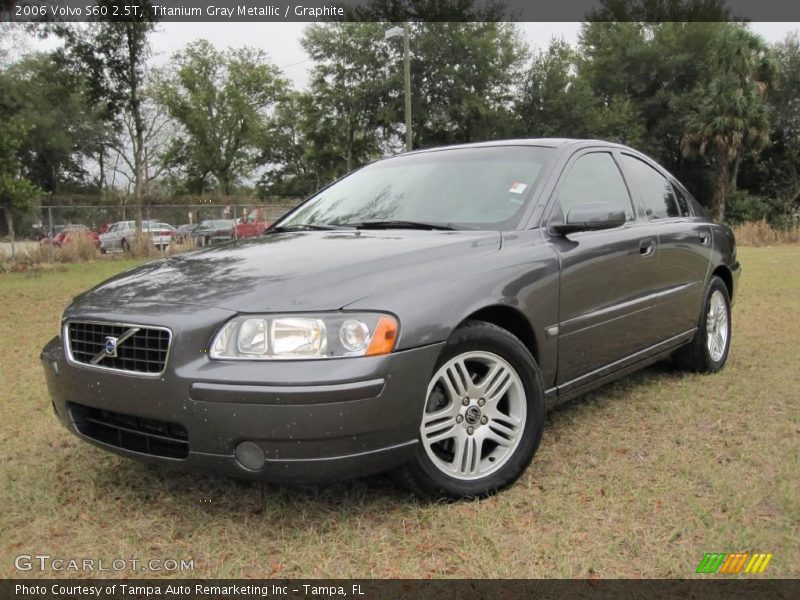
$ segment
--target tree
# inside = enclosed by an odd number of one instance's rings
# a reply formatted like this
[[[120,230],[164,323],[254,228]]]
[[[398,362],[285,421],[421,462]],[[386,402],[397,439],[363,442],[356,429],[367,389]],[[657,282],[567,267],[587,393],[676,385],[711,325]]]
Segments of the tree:
[[[587,16],[587,21],[596,21],[616,22],[635,21],[641,23],[674,22],[725,22],[733,20],[730,10],[726,5],[725,0],[601,0],[600,7],[591,11]]]
[[[539,52],[533,59],[515,108],[519,121],[518,135],[529,137],[559,137],[598,138],[636,145],[641,143],[644,133],[641,116],[629,95],[614,93],[604,96],[593,92],[587,78],[581,76],[582,56],[562,40],[553,40],[547,50]]]
[[[309,142],[314,136],[318,121],[312,93],[292,91],[277,107],[259,162],[267,166],[259,181],[258,187],[262,196],[290,196],[303,197],[309,195],[329,180],[328,173],[333,165],[323,166],[317,154],[317,148]]]
[[[345,21],[369,21],[402,22],[408,21],[451,22],[460,21],[469,22],[509,20],[505,0],[370,0],[369,2],[359,3],[345,7]]]
[[[689,155],[695,153],[707,160],[713,170],[713,216],[718,221],[723,221],[728,193],[735,184],[740,163],[745,153],[760,150],[768,142],[770,129],[768,105],[765,100],[767,92],[774,86],[776,71],[761,38],[739,25],[731,25],[721,31],[710,57],[709,66],[712,76],[709,84],[696,89],[696,108],[686,116],[686,133],[683,140],[683,151]]]
[[[772,55],[777,65],[779,84],[768,96],[772,122],[769,142],[759,155],[743,162],[739,180],[740,184],[761,195],[770,198],[770,206],[766,207],[772,222],[785,223],[792,220],[793,215],[800,212],[800,98],[797,93],[800,88],[800,40],[794,32],[772,48]]]
[[[157,97],[157,84],[149,82],[142,90],[141,117],[144,129],[141,139],[142,154],[141,175],[144,198],[150,194],[152,185],[166,170],[166,165],[161,161],[174,135],[174,123],[170,118],[165,107]],[[106,146],[110,152],[112,177],[112,188],[118,175],[128,182],[129,186],[136,186],[136,159],[137,141],[136,124],[132,115],[125,115],[121,124],[121,130],[106,140]]]
[[[41,194],[41,190],[28,180],[20,177],[21,165],[17,157],[17,153],[26,133],[27,126],[18,119],[0,119],[0,200],[12,245],[12,258],[14,254],[14,220],[16,216],[32,212],[38,204]]]
[[[310,92],[313,103],[305,105],[309,112],[307,116],[316,125],[306,130],[307,140],[312,146],[311,158],[328,180],[336,178],[381,155],[395,127],[388,105],[394,85],[390,77],[391,51],[390,44],[384,40],[385,25],[380,23],[348,23],[311,24],[305,31],[302,41],[303,47],[315,64],[311,71]]]
[[[83,94],[85,78],[61,69],[50,54],[41,53],[28,56],[8,68],[0,77],[0,88],[4,99],[0,103],[0,115],[6,118],[17,117],[27,125],[27,132],[19,147],[19,155],[23,175],[47,192],[57,193],[63,183],[83,183],[88,174],[84,165],[87,159],[95,154],[99,141],[103,135],[104,125]]]
[[[117,18],[114,22],[104,21],[90,23],[86,28],[79,28],[69,25],[62,25],[55,28],[56,33],[64,39],[65,45],[60,58],[75,71],[88,73],[88,94],[91,101],[117,133],[122,132],[124,119],[129,118],[132,125],[134,196],[137,204],[143,204],[146,185],[145,144],[146,125],[143,113],[143,90],[149,54],[149,36],[155,25],[150,19],[150,1],[138,0],[139,11],[134,15]],[[118,4],[117,0],[100,0],[99,5],[112,7]],[[99,160],[102,164],[106,149],[102,144],[99,150]]]
[[[513,102],[523,78],[527,50],[516,24],[495,22],[426,22],[411,24],[412,120],[414,147],[426,147],[508,137],[513,130]],[[402,122],[401,48],[394,45],[394,77],[392,88],[396,95],[394,118],[395,122]]]
[[[288,84],[278,68],[273,65],[262,51],[249,48],[230,49],[223,53],[218,51],[207,41],[201,39],[174,56],[176,68],[171,75],[166,76],[161,88],[160,98],[170,114],[182,127],[182,134],[177,136],[165,156],[167,164],[182,171],[203,192],[212,175],[224,195],[231,194],[237,181],[252,174],[259,154],[258,148],[264,144],[269,127],[271,113],[287,92]]]

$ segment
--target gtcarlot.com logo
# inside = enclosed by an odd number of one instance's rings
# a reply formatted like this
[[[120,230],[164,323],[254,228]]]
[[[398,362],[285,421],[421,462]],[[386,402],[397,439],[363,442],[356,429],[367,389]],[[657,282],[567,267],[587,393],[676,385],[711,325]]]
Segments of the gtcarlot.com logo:
[[[94,558],[70,558],[54,557],[48,554],[36,554],[32,555],[18,555],[14,562],[15,569],[19,571],[94,572],[151,571],[155,572],[194,571],[194,559],[173,559],[169,558],[157,559],[120,558],[110,560]]]
[[[763,573],[773,556],[771,553],[745,553],[732,554],[722,553],[706,553],[703,559],[697,568],[696,573],[709,574],[750,574]]]

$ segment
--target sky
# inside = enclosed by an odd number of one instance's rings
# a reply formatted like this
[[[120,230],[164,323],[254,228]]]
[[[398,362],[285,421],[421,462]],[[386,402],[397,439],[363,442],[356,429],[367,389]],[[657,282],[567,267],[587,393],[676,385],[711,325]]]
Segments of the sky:
[[[215,22],[211,23],[160,23],[151,38],[153,54],[153,64],[160,66],[166,64],[172,55],[193,40],[205,38],[220,50],[229,47],[251,46],[263,49],[298,89],[304,88],[308,80],[307,70],[312,65],[299,43],[306,23],[283,22],[279,23],[231,23]],[[572,44],[576,44],[581,24],[576,22],[525,22],[519,24],[532,50],[546,48],[553,37],[561,38]],[[782,40],[789,32],[800,31],[800,23],[793,22],[785,23],[755,22],[750,27],[771,43]],[[58,42],[51,40],[31,40],[21,46],[28,50],[45,50],[53,48]]]

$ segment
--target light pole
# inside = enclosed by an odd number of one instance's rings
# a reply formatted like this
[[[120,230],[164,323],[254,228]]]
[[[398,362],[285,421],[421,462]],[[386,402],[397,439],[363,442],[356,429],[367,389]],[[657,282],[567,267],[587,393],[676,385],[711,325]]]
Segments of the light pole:
[[[411,106],[411,83],[410,60],[410,53],[409,32],[408,23],[404,23],[403,27],[396,26],[390,29],[385,32],[385,39],[391,39],[402,36],[404,44],[404,79],[405,101],[406,148],[407,151],[412,151]]]

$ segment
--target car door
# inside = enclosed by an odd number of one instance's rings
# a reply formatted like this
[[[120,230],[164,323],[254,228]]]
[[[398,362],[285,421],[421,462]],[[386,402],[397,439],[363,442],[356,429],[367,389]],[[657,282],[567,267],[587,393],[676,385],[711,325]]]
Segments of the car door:
[[[103,247],[107,250],[115,250],[118,246],[118,235],[119,223],[114,223],[102,237]]]
[[[687,194],[674,180],[654,164],[643,158],[624,151],[621,155],[621,165],[639,194],[649,223],[654,227],[659,241],[659,251],[656,262],[657,269],[654,287],[659,293],[658,325],[660,338],[664,340],[686,332],[697,326],[712,249],[712,234],[710,225],[703,218],[693,216]]]
[[[652,273],[658,253],[658,241],[651,227],[635,204],[612,151],[591,149],[573,156],[563,172],[554,192],[546,223],[562,222],[571,208],[586,202],[611,202],[626,214],[626,223],[614,229],[574,233],[566,236],[551,235],[550,239],[559,257],[560,273],[557,385],[569,387],[580,384],[583,376],[642,350],[654,342],[656,335],[652,325],[655,300],[652,295]]]

